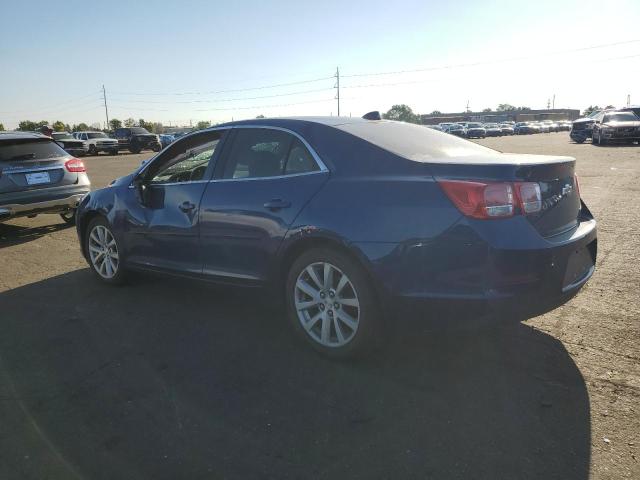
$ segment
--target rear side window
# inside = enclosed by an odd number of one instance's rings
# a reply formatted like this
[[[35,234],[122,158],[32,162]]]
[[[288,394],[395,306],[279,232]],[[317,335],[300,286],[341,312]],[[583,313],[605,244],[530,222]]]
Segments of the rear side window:
[[[388,151],[408,159],[421,162],[450,162],[452,157],[486,157],[495,161],[496,151],[469,141],[433,130],[421,125],[389,121],[359,121],[351,123],[346,123],[335,127]],[[451,126],[452,130],[462,128],[461,126]]]
[[[318,166],[308,150],[301,141],[289,133],[279,130],[254,128],[256,129],[238,129],[230,152],[227,158],[222,178],[228,179],[251,178],[262,178],[309,172],[320,170]]]
[[[117,129],[115,132],[115,136],[118,137],[125,137],[129,135],[130,133],[129,129],[127,128],[120,128],[122,129]]]
[[[49,140],[43,141],[14,141],[4,142],[0,143],[0,161],[10,161],[29,160],[33,159],[40,160],[67,156],[67,153],[55,143]]]

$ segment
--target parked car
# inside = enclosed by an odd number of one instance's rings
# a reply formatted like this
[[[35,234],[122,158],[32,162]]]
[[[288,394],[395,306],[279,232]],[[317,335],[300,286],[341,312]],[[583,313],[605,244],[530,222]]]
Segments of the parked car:
[[[513,135],[514,133],[514,126],[509,123],[501,123],[499,126],[502,132],[502,135]]]
[[[631,143],[636,141],[640,141],[640,118],[632,111],[611,111],[595,116],[592,131],[593,145],[605,145],[609,143]]]
[[[70,155],[50,137],[35,133],[19,132],[0,132],[0,222],[15,217],[33,217],[41,213],[58,213],[65,222],[71,224],[75,223],[75,210],[80,201],[90,191],[90,182],[82,161]]]
[[[600,111],[595,111],[584,117],[580,118],[572,122],[572,126],[570,132],[570,138],[577,143],[583,143],[587,139],[592,137],[592,129],[594,122],[594,117],[600,114]]]
[[[462,125],[457,123],[453,123],[446,127],[445,132],[456,136],[462,137],[466,137],[467,133],[466,128]]]
[[[514,129],[514,134],[519,135],[532,134],[536,132],[534,130],[528,122],[519,122],[515,124]]]
[[[72,155],[80,157],[86,154],[87,150],[83,142],[74,137],[71,133],[67,132],[53,132],[51,136],[64,150]]]
[[[314,348],[330,356],[341,357],[362,353],[382,338],[382,323],[395,321],[403,305],[430,307],[435,299],[458,307],[461,302],[515,302],[521,305],[564,302],[592,276],[596,258],[596,222],[580,198],[574,173],[575,160],[568,157],[506,154],[417,125],[400,122],[334,117],[267,119],[233,122],[184,136],[136,171],[87,196],[79,206],[77,228],[82,252],[96,277],[108,284],[122,283],[130,270],[165,272],[225,283],[267,288],[273,298],[283,298],[292,327]]]
[[[158,135],[148,132],[145,128],[139,127],[123,127],[115,130],[115,137],[118,141],[118,145],[120,150],[128,149],[131,153],[139,153],[146,148],[157,152],[162,149]]]
[[[162,149],[163,148],[165,148],[174,141],[175,141],[175,137],[173,135],[165,134],[160,134],[159,137]]]
[[[546,124],[542,122],[535,122],[534,127],[537,127],[539,131],[539,133],[550,133],[550,128],[549,124]]]
[[[561,120],[558,124],[558,131],[570,131],[571,129],[571,122],[566,120],[562,121]]]
[[[486,132],[486,136],[488,137],[492,137],[501,136],[502,134],[502,130],[498,124],[494,123],[485,123],[484,126]]]
[[[446,122],[441,122],[443,123],[439,123],[439,126],[443,129],[441,130],[446,132],[446,131],[449,126],[453,124],[454,123]]]
[[[486,138],[486,131],[481,123],[471,122],[466,125],[467,138]]]
[[[118,140],[110,137],[103,132],[91,131],[84,131],[82,132],[76,132],[76,136],[78,139],[83,141],[87,152],[91,155],[97,155],[101,152],[106,152],[112,155],[118,155]]]

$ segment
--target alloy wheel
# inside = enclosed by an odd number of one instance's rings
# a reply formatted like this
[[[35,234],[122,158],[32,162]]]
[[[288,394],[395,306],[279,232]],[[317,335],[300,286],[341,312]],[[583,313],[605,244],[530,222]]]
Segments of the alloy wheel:
[[[105,279],[111,279],[117,274],[119,265],[119,255],[117,245],[115,239],[109,229],[103,225],[96,225],[91,231],[89,235],[88,249],[92,265],[98,274]]]
[[[361,308],[357,293],[353,284],[344,272],[335,266],[327,262],[318,262],[309,265],[299,274],[295,284],[294,301],[298,319],[303,328],[311,338],[322,346],[334,348],[344,346],[352,340],[358,329]]]

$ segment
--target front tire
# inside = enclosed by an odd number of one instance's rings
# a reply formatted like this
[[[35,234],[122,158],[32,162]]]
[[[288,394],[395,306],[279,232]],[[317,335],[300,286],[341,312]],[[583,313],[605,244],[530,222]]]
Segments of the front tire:
[[[89,148],[88,154],[89,152],[89,154],[94,156],[98,154],[98,152],[95,145],[90,145]]]
[[[334,358],[346,358],[362,355],[371,349],[378,341],[380,326],[379,308],[375,296],[375,291],[363,268],[350,257],[340,252],[325,248],[318,248],[307,251],[295,260],[288,273],[286,284],[286,300],[288,316],[294,330],[313,348],[324,355]]]
[[[118,151],[117,149],[114,149],[110,151],[110,154],[113,156],[117,156],[119,152]]]
[[[125,279],[125,271],[122,264],[122,252],[112,231],[109,222],[103,217],[96,217],[89,224],[87,228],[84,240],[84,245],[89,265],[94,274],[103,282],[113,285],[118,285],[123,283]]]
[[[68,211],[60,213],[60,216],[64,222],[68,225],[75,225],[76,221],[76,217],[75,215],[76,211],[77,210],[73,209]]]

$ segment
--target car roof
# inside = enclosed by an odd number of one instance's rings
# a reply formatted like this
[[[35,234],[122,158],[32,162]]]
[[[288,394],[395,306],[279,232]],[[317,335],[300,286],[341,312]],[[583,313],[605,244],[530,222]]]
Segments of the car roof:
[[[31,139],[38,140],[47,139],[51,140],[51,137],[46,136],[42,134],[33,132],[9,131],[4,132],[0,132],[0,141],[22,140],[27,139]]]
[[[220,127],[242,125],[263,125],[267,126],[271,125],[276,126],[281,126],[285,124],[294,124],[309,123],[320,124],[328,126],[336,126],[348,124],[372,122],[376,120],[367,120],[360,117],[343,117],[321,116],[309,116],[307,117],[302,116],[298,117],[280,117],[260,119],[249,119],[230,122],[215,126]]]

